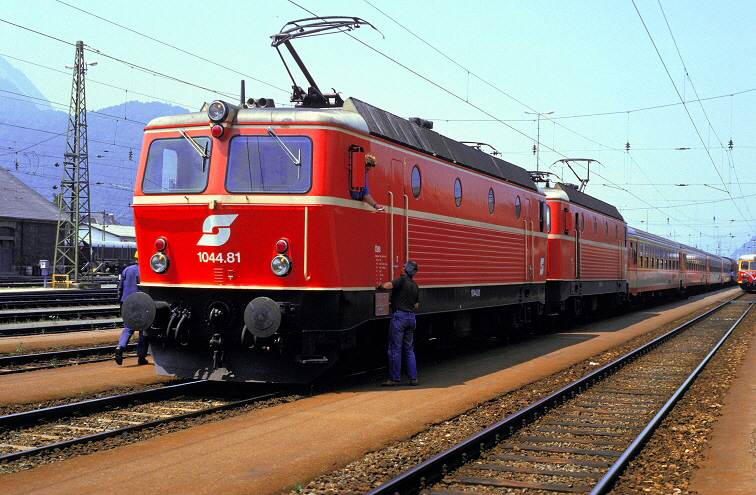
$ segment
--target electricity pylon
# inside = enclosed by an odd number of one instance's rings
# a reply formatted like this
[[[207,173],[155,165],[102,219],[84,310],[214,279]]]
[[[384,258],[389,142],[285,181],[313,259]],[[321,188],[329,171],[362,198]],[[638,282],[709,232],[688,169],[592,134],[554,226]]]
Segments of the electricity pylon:
[[[68,279],[75,282],[79,281],[80,245],[85,249],[88,261],[92,259],[90,205],[88,161],[85,86],[85,76],[88,66],[95,65],[96,62],[85,63],[83,57],[84,45],[82,41],[77,41],[75,62],[73,66],[65,66],[73,69],[73,78],[66,147],[64,155],[61,189],[58,199],[59,212],[54,267],[53,273],[68,275]]]

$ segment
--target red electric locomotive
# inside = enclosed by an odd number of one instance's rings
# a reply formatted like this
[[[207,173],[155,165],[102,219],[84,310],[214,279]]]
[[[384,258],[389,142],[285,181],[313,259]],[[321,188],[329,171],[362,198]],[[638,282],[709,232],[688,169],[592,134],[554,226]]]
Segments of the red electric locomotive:
[[[428,122],[405,120],[361,101],[322,94],[314,86],[306,93],[295,87],[296,108],[278,108],[268,99],[236,105],[217,100],[197,113],[155,119],[146,127],[133,204],[137,242],[141,256],[141,292],[130,297],[123,306],[125,324],[146,332],[158,373],[182,377],[245,381],[304,382],[312,380],[337,360],[340,353],[360,346],[376,330],[388,326],[388,293],[375,291],[376,283],[397,277],[405,260],[412,259],[421,266],[416,281],[422,287],[418,321],[418,336],[442,338],[465,337],[477,322],[525,321],[532,312],[540,312],[545,299],[547,240],[542,214],[545,198],[525,170],[432,131]],[[385,211],[376,211],[366,202],[352,198],[351,193],[366,188]]]
[[[546,297],[550,313],[559,312],[575,316],[584,313],[617,306],[625,300],[627,292],[626,267],[626,222],[615,207],[586,194],[571,184],[558,183],[545,189],[551,217],[548,248],[548,273]]]

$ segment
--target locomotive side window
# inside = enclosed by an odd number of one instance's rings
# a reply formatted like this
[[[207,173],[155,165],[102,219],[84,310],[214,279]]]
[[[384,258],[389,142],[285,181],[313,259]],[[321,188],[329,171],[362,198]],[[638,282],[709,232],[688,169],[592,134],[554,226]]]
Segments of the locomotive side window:
[[[519,221],[521,214],[521,201],[519,196],[517,196],[515,202],[515,211],[516,217]]]
[[[412,170],[411,177],[411,184],[413,196],[417,199],[419,197],[421,189],[421,177],[419,169],[417,165],[415,165]]]
[[[488,205],[489,213],[493,214],[495,206],[495,199],[494,192],[492,188],[490,188],[488,194]]]
[[[231,138],[226,176],[226,190],[233,193],[305,193],[311,188],[312,153],[312,144],[309,138],[302,136],[293,136],[242,135]]]
[[[457,178],[454,183],[454,195],[455,203],[457,207],[460,207],[462,200],[462,189],[461,182],[459,178]]]
[[[193,142],[197,144],[200,149],[195,149],[191,141],[183,137],[178,138],[154,140],[150,145],[142,185],[142,191],[147,194],[182,193],[195,193],[202,192],[207,184],[211,140],[206,137],[192,137]]]

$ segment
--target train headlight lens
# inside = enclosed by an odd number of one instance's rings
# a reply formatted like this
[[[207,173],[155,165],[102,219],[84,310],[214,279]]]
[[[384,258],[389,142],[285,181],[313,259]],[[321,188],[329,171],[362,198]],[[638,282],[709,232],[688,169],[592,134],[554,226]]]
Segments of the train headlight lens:
[[[170,263],[167,255],[162,252],[158,252],[153,255],[150,260],[150,266],[152,270],[156,273],[161,274],[167,271]]]
[[[228,115],[229,111],[228,107],[224,102],[219,100],[214,100],[209,106],[207,111],[208,117],[211,121],[216,122],[221,122],[225,120]]]
[[[292,267],[292,263],[290,259],[286,256],[282,254],[277,254],[271,262],[271,269],[276,276],[282,277],[288,275],[291,271]]]

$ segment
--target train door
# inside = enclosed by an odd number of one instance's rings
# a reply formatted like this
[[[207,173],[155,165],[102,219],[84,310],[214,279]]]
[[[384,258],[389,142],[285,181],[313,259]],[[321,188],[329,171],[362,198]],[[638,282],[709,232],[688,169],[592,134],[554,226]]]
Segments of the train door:
[[[574,225],[575,225],[574,233],[575,241],[575,271],[574,273],[575,279],[580,279],[580,268],[581,264],[580,260],[581,254],[581,236],[582,224],[580,221],[580,215],[576,212],[574,217],[575,219]]]
[[[533,275],[534,239],[534,223],[531,216],[532,209],[531,206],[531,199],[527,196],[524,206],[524,225],[525,247],[525,281],[533,281]]]
[[[409,258],[408,247],[408,205],[408,188],[405,170],[405,162],[397,159],[391,159],[391,173],[388,190],[388,207],[389,227],[388,231],[390,251],[389,255],[391,261],[389,267],[391,280],[401,275],[401,268]]]

